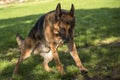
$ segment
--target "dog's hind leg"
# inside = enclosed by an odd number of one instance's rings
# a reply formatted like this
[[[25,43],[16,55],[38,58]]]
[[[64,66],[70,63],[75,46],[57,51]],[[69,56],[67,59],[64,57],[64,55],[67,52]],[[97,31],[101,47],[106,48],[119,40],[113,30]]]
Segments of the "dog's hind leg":
[[[48,64],[51,60],[52,62],[53,56],[51,51],[47,52],[49,53],[42,53],[40,54],[44,59],[43,65],[46,71],[51,72],[53,72],[51,68],[50,68]]]
[[[30,53],[33,51],[31,49],[27,49],[24,53],[21,53],[21,54],[15,67],[13,74],[19,73],[18,72],[20,64],[22,61],[30,56]]]
[[[33,42],[30,38],[26,38],[22,45],[20,52],[21,50],[21,54],[15,67],[13,74],[17,74],[19,70],[20,63],[25,59],[29,57],[34,48]]]

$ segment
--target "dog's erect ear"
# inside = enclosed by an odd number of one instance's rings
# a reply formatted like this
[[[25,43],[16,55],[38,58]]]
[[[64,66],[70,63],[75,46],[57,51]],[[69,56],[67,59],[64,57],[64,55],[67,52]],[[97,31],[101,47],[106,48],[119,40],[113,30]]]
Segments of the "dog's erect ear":
[[[72,3],[71,8],[69,14],[72,16],[74,16],[74,11],[75,9],[73,4]]]
[[[59,2],[56,8],[55,14],[56,16],[56,18],[58,21],[61,15],[61,6]]]

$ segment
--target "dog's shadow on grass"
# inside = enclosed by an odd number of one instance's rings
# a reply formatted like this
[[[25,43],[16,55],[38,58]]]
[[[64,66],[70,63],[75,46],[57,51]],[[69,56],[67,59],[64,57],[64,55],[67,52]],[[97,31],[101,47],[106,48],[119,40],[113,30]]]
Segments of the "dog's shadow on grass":
[[[83,63],[89,64],[93,64],[94,63],[90,62],[95,57],[97,56],[97,60],[98,58],[100,61],[96,63],[96,66],[92,68],[92,66],[88,65],[87,66],[87,67],[90,71],[88,74],[80,73],[80,71],[74,67],[75,64],[73,60],[70,55],[71,54],[60,52],[60,57],[61,61],[65,66],[69,66],[70,65],[67,71],[68,71],[66,75],[64,76],[60,76],[57,74],[55,74],[49,73],[43,70],[42,63],[43,59],[38,56],[32,56],[23,62],[20,67],[20,73],[15,79],[19,78],[21,80],[25,79],[34,80],[40,80],[38,79],[45,80],[43,79],[50,80],[55,79],[55,78],[63,80],[76,80],[74,79],[83,80],[106,80],[119,80],[119,76],[118,75],[120,71],[119,67],[118,69],[119,63],[119,54],[116,54],[120,52],[118,48],[120,47],[112,47],[108,48],[105,46],[101,46],[90,49],[91,50],[85,48],[91,46],[93,43],[93,41],[98,39],[103,40],[110,37],[120,37],[120,26],[119,28],[120,22],[119,24],[120,16],[120,8],[103,8],[99,9],[95,9],[83,10],[85,9],[80,10],[76,10],[75,14],[76,18],[76,21],[75,34],[79,33],[81,35],[74,38],[77,45],[80,45],[80,47],[81,50],[78,50],[79,55]],[[13,48],[17,47],[16,40],[15,42],[15,37],[16,33],[20,33],[21,35],[25,37],[28,33],[32,27],[38,19],[41,14],[37,14],[39,15],[33,15],[17,18],[8,19],[0,20],[0,27],[1,25],[0,32],[0,40],[1,38],[0,45],[0,53],[1,51],[0,60],[3,61],[9,61],[10,63],[10,64],[0,70],[0,79],[6,79],[11,78],[15,65],[15,63],[11,63],[12,58],[13,59],[19,56],[20,55],[15,53],[17,52],[15,52],[11,55],[9,55],[5,54],[9,52],[8,48]],[[56,65],[55,64],[53,60],[50,64],[51,67]],[[89,74],[90,73],[92,73],[93,71],[92,77],[89,76]],[[84,50],[82,49],[81,48],[82,47],[84,47]],[[107,46],[110,46],[109,43]],[[93,57],[92,56],[92,55],[96,55]],[[104,73],[105,73],[105,75],[101,74]],[[112,65],[111,63],[110,61],[112,61]],[[71,67],[71,64],[72,65],[74,66]]]

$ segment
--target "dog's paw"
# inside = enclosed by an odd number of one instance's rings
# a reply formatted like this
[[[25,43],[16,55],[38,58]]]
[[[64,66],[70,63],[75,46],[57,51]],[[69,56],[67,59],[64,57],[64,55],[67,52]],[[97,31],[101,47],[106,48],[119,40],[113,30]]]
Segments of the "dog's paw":
[[[88,73],[88,69],[84,68],[80,68],[81,73],[83,73],[87,74]]]
[[[66,74],[62,66],[58,67],[57,68],[61,75],[65,75]]]

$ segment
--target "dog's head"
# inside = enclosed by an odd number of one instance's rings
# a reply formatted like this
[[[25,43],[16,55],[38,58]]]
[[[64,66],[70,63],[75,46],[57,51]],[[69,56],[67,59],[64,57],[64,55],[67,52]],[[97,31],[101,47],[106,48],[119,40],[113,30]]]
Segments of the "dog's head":
[[[61,9],[61,7],[60,3],[59,3],[56,8],[55,13],[56,24],[54,26],[54,33],[55,35],[60,37],[61,40],[65,43],[69,42],[69,41],[73,36],[73,29],[75,25],[74,9],[74,5],[72,3],[70,11],[65,10]]]

